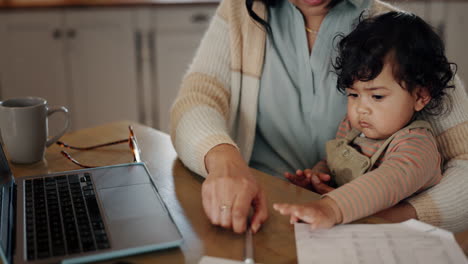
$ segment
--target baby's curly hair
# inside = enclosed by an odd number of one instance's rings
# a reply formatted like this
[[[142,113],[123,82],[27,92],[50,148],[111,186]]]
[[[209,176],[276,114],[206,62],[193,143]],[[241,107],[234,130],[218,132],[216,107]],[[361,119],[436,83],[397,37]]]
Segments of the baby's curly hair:
[[[394,78],[400,85],[404,89],[411,93],[417,86],[427,88],[431,97],[430,101],[422,111],[429,115],[438,115],[450,110],[448,103],[445,108],[442,103],[448,88],[455,88],[450,82],[453,78],[456,71],[456,64],[448,62],[445,53],[445,48],[442,40],[424,20],[411,13],[393,11],[376,16],[364,19],[362,13],[358,25],[350,34],[342,38],[338,44],[338,55],[333,66],[338,76],[337,89],[344,94],[346,88],[351,87],[357,81],[370,81],[377,77],[382,70],[384,64],[388,61],[392,64]]]

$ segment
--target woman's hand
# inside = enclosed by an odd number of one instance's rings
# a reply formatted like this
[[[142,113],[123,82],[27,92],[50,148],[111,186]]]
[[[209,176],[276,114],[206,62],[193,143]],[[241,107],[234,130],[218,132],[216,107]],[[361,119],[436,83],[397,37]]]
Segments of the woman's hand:
[[[223,144],[215,147],[209,151],[205,157],[205,164],[208,171],[208,175],[202,186],[202,201],[205,212],[212,224],[221,226],[225,228],[233,229],[237,233],[241,233],[245,231],[247,224],[247,218],[251,207],[253,206],[254,212],[251,221],[251,228],[254,233],[258,231],[261,225],[268,218],[268,211],[264,192],[260,185],[257,183],[248,166],[237,149],[233,146],[227,144]]]
[[[330,187],[327,183],[331,180],[331,176],[329,174],[313,171],[310,169],[305,169],[304,171],[300,170],[296,170],[296,174],[292,174],[288,172],[285,172],[284,175],[288,180],[296,185],[300,186],[307,189],[311,190],[320,194],[324,194],[330,192],[336,188]]]
[[[290,215],[290,223],[292,224],[300,220],[310,224],[312,230],[317,229],[325,228],[329,228],[334,226],[342,221],[342,214],[335,201],[328,197],[323,198],[323,199],[306,204],[302,205],[296,204],[288,204],[276,203],[273,205],[274,209],[281,213],[283,215]]]

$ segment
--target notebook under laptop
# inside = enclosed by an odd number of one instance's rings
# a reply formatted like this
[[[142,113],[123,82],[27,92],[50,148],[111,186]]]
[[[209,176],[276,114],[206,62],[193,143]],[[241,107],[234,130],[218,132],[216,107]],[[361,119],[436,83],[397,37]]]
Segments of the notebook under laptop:
[[[159,194],[144,163],[135,163],[58,173],[14,179],[2,147],[0,144],[0,257],[4,263],[78,263],[94,261],[180,246],[182,237]]]

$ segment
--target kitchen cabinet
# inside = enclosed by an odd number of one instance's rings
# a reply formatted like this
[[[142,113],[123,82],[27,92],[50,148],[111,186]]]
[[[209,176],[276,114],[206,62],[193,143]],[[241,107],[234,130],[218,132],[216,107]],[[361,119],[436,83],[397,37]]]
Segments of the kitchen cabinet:
[[[123,119],[141,122],[166,132],[169,131],[169,111],[178,92],[184,75],[217,7],[216,2],[193,5],[160,5],[150,6],[106,7],[5,10],[0,11],[0,99],[29,95],[45,97],[51,105],[65,105],[72,111],[72,128],[77,129]],[[463,81],[468,82],[468,54],[465,50],[468,45],[468,35],[464,33],[468,25],[468,18],[464,16],[468,11],[468,1],[412,0],[414,1],[389,1],[397,6],[415,13],[427,20],[444,39],[449,59],[458,64],[458,72]]]
[[[60,9],[47,11],[31,11],[5,12],[0,15],[0,25],[2,23],[0,51],[1,59],[0,66],[2,98],[8,98],[22,96],[40,96],[45,98],[53,105],[65,105],[70,109],[72,116],[72,129],[78,129],[112,121],[125,119],[139,122],[138,111],[136,69],[136,61],[132,11],[120,9],[93,9],[75,10]]]
[[[215,5],[208,6],[184,7],[162,7],[154,10],[153,19],[154,40],[151,47],[155,52],[155,66],[152,71],[155,90],[153,94],[153,101],[157,106],[153,115],[155,127],[165,132],[169,132],[170,109],[174,100],[177,95],[183,77],[194,55],[202,37],[209,24],[216,9]]]
[[[39,96],[47,99],[50,105],[61,105],[70,106],[69,96],[66,88],[67,82],[65,74],[65,62],[63,59],[65,44],[59,40],[60,36],[57,30],[57,25],[61,24],[64,16],[55,12],[27,13],[4,14],[0,14],[0,63],[1,99],[25,96]],[[50,122],[53,127],[51,133],[55,130],[54,124],[61,126],[62,122],[54,122],[53,120]],[[53,118],[60,119],[60,115],[54,115]]]
[[[418,0],[414,1],[395,1],[393,4],[403,9],[414,13],[426,20],[430,24],[431,24],[444,41],[446,50],[446,55],[450,62],[456,63],[458,67],[458,75],[465,82],[465,87],[468,80],[468,52],[466,52],[468,45],[468,35],[465,33],[468,26],[468,17],[466,17],[466,12],[468,12],[468,1],[431,1]]]
[[[419,16],[424,19],[427,19],[429,14],[428,15],[429,10],[428,6],[426,2],[427,1],[395,1],[391,3],[403,10],[411,12]]]
[[[135,34],[132,23],[133,17],[131,11],[117,10],[81,10],[79,11],[67,11],[66,16],[67,27],[71,29],[65,33],[71,35],[67,42],[71,81],[71,102],[76,114],[74,120],[77,128],[93,126],[107,122],[119,120],[128,120],[139,121],[138,112],[140,105],[137,99],[139,92],[136,77],[136,57]]]
[[[468,11],[468,1],[456,1],[449,4],[447,8],[447,15],[445,18],[446,27],[445,31],[447,56],[448,56],[450,60],[456,63],[458,67],[458,74],[463,81],[468,92],[468,36],[467,32],[468,24],[468,18],[466,15]]]

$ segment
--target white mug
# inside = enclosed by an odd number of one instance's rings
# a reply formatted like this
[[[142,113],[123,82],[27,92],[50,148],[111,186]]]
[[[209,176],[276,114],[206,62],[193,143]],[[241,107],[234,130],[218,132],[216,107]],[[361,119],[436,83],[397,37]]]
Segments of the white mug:
[[[37,97],[24,97],[11,99],[0,102],[0,129],[2,138],[10,157],[11,162],[15,163],[24,164],[34,163],[40,161],[44,158],[45,149],[54,143],[69,129],[70,123],[70,116],[67,108],[63,107],[49,107],[45,99]],[[62,112],[66,115],[65,124],[63,128],[58,135],[48,138],[48,116],[57,112]]]

